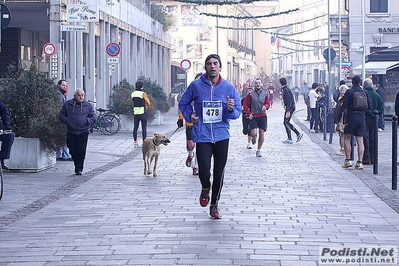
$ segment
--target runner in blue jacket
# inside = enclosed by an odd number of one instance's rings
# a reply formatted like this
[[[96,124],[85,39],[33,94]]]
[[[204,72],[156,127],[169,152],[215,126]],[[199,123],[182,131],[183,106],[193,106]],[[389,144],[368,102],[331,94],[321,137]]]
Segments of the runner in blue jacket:
[[[189,86],[183,95],[179,102],[179,107],[186,121],[193,123],[192,135],[193,141],[197,143],[196,151],[199,168],[199,177],[202,187],[200,198],[200,205],[205,208],[208,204],[210,199],[209,195],[211,186],[210,178],[211,158],[213,155],[214,164],[213,175],[212,194],[210,210],[210,217],[217,219],[221,218],[218,206],[218,202],[223,184],[224,171],[227,160],[229,140],[230,136],[229,129],[230,128],[229,119],[238,119],[242,111],[239,94],[231,84],[220,76],[221,62],[219,55],[215,54],[210,54],[205,61],[205,67],[206,73],[201,76],[198,80],[194,80]]]

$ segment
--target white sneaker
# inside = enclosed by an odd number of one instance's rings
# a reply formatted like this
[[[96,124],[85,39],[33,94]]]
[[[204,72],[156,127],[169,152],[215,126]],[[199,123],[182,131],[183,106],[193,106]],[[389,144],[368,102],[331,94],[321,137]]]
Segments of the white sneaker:
[[[252,146],[249,144],[247,144],[247,149],[252,149]]]

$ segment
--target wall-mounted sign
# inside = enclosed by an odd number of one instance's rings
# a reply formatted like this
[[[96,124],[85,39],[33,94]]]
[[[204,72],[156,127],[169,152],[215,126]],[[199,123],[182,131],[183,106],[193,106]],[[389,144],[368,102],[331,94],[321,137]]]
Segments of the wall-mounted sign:
[[[61,25],[61,31],[77,31],[86,32],[87,30],[87,25]]]
[[[395,34],[399,33],[399,27],[386,27],[382,28],[378,28],[378,32],[380,33],[391,34]]]
[[[98,5],[67,5],[67,19],[66,17],[67,22],[99,22],[99,14]]]

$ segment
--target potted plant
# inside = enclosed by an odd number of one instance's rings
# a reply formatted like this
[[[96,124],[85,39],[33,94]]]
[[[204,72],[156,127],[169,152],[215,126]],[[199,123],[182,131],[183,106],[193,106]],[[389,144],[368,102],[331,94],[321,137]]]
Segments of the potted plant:
[[[55,165],[55,152],[57,148],[65,144],[66,138],[66,127],[59,120],[58,115],[60,111],[59,97],[56,85],[53,80],[47,78],[46,74],[38,71],[37,66],[33,64],[28,70],[24,67],[18,67],[12,64],[8,67],[7,72],[0,82],[0,97],[9,108],[11,121],[11,125],[16,136],[9,161],[9,169],[25,171],[39,171]]]

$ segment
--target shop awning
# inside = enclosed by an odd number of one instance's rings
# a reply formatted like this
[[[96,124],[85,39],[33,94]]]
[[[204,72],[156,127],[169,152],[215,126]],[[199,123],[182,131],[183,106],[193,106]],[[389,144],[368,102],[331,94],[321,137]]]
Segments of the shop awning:
[[[370,75],[375,74],[386,74],[386,70],[387,71],[394,68],[399,66],[399,61],[383,61],[379,62],[369,62],[365,63],[365,73]],[[360,65],[353,68],[353,74],[362,74],[362,65]]]

